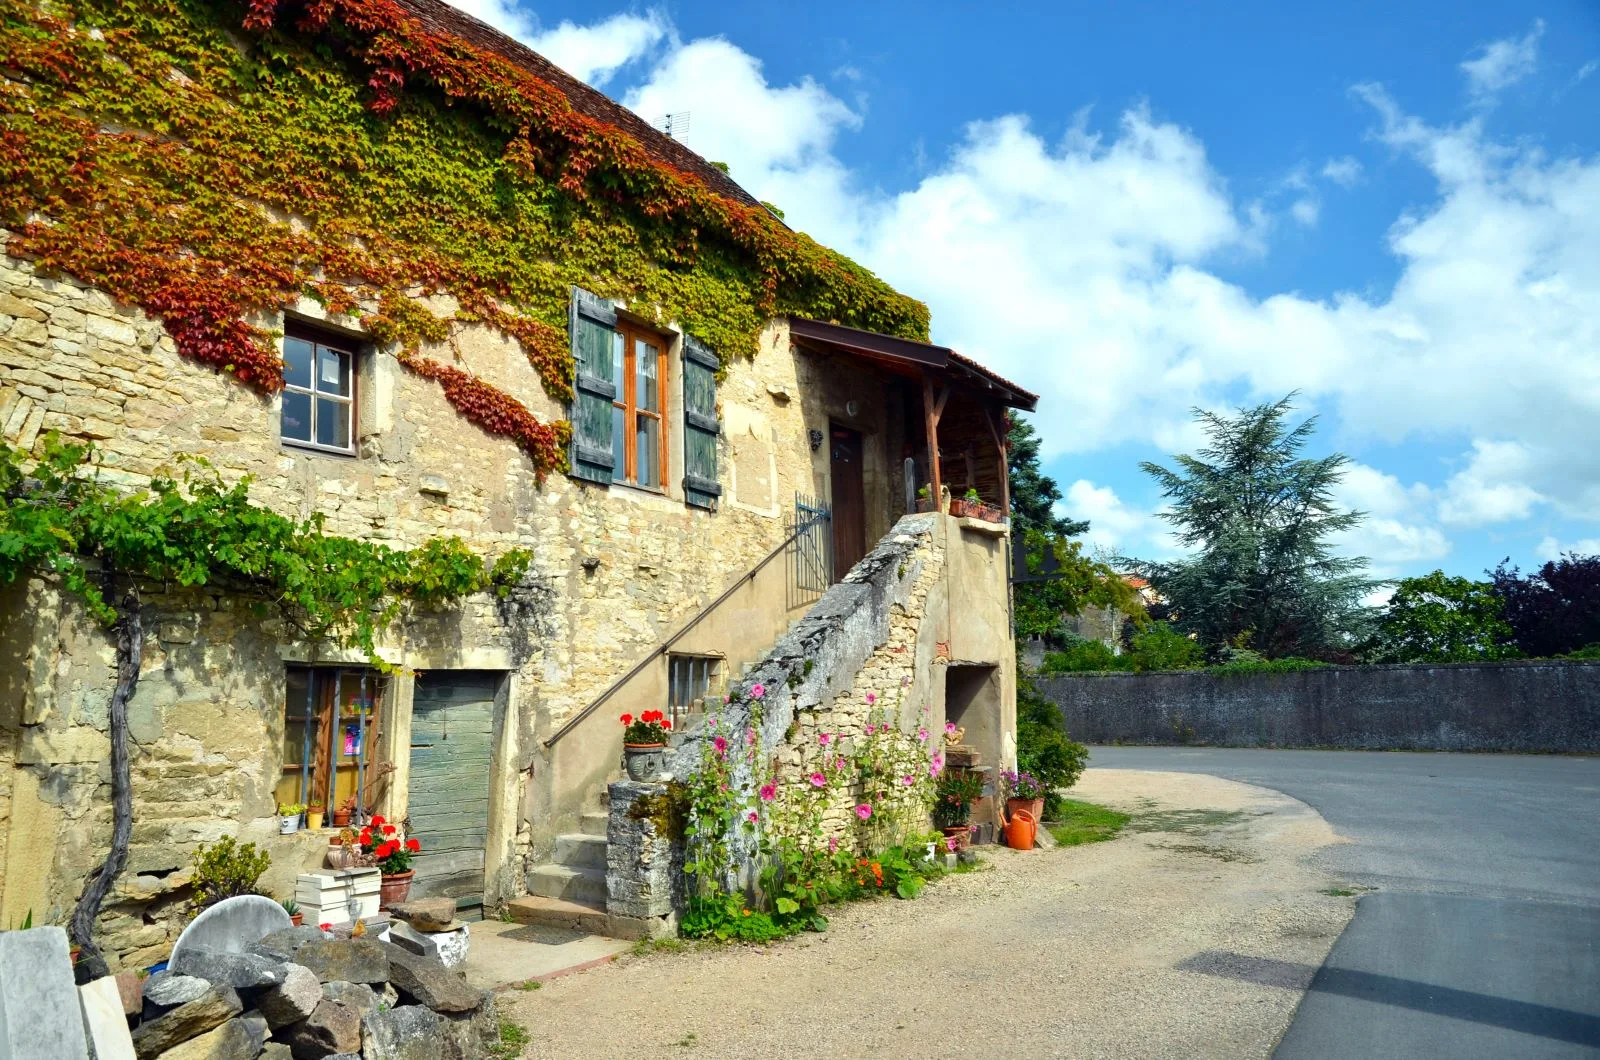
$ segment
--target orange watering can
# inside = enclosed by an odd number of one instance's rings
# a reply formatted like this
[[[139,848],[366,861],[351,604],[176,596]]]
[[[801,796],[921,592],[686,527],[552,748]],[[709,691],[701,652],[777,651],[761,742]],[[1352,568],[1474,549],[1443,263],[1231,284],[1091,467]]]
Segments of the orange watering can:
[[[1007,847],[1020,850],[1031,850],[1035,845],[1036,834],[1038,823],[1030,811],[1018,808],[1011,816],[1005,827],[1005,839]]]

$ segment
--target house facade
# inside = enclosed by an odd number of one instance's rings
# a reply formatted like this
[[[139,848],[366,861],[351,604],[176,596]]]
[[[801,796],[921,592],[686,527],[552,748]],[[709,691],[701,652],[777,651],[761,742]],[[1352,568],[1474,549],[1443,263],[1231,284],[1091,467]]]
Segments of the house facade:
[[[270,604],[226,585],[143,587],[147,642],[129,720],[134,826],[128,864],[100,916],[107,955],[129,967],[161,958],[176,934],[194,845],[233,834],[270,850],[266,889],[288,896],[297,873],[323,863],[329,830],[278,835],[279,803],[405,818],[424,843],[416,892],[452,895],[464,909],[493,908],[528,892],[584,900],[593,873],[559,871],[559,837],[582,833],[620,767],[620,713],[667,708],[689,729],[918,506],[928,508],[917,566],[891,621],[829,687],[901,680],[942,723],[949,706],[997,764],[1014,759],[1014,687],[1004,522],[944,514],[940,497],[967,493],[1005,510],[1005,413],[1035,398],[956,352],[926,343],[926,310],[852,264],[791,232],[719,170],[508,39],[439,3],[333,3],[317,20],[267,4],[157,5],[140,21],[115,4],[82,3],[66,14],[22,4],[6,40],[13,160],[0,268],[0,433],[8,447],[36,453],[50,434],[96,446],[101,478],[135,491],[198,456],[230,482],[249,476],[252,501],[297,520],[321,516],[327,533],[407,549],[454,536],[487,563],[518,550],[529,557],[513,583],[440,609],[412,608],[382,633],[376,654],[301,639]],[[55,578],[37,572],[0,589],[0,920],[62,920],[111,840],[108,704],[116,676],[113,641]],[[310,114],[286,166],[257,119]],[[111,93],[129,76],[131,102],[113,107]],[[263,137],[259,151],[237,150],[245,129]],[[427,166],[401,166],[397,140]],[[217,224],[182,215],[200,202]],[[412,210],[376,208],[387,193]]]

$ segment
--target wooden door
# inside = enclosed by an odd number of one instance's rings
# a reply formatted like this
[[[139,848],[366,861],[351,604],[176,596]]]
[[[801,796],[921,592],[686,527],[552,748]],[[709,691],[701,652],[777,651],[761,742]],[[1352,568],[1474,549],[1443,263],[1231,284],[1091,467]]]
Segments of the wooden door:
[[[831,424],[831,496],[835,579],[840,578],[867,554],[866,541],[862,435],[859,431]]]
[[[426,671],[417,675],[413,699],[408,810],[412,833],[420,839],[423,852],[413,860],[412,897],[454,897],[459,910],[469,916],[480,914],[483,901],[495,698],[502,674],[488,671]]]

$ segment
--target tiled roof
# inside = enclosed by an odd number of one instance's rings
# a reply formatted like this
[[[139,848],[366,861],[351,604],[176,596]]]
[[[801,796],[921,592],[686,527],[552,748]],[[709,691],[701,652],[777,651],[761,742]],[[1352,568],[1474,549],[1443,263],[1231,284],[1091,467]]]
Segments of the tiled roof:
[[[614,126],[639,142],[658,160],[701,179],[712,191],[750,206],[761,204],[723,171],[599,91],[579,81],[525,45],[440,0],[398,0],[431,31],[457,36],[476,46],[491,51],[562,92],[577,112]]]

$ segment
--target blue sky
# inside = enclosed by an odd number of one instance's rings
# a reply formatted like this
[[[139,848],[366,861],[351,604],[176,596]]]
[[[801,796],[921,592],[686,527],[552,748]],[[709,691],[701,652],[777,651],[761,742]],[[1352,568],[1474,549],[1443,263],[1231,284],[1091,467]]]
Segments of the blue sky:
[[[1039,391],[1048,465],[1099,547],[1150,557],[1170,549],[1154,493],[1136,465],[1197,444],[1186,409],[1271,399],[1297,388],[1324,425],[1315,445],[1352,456],[1343,497],[1373,514],[1343,546],[1389,577],[1443,569],[1474,576],[1506,555],[1526,568],[1562,549],[1600,550],[1600,6],[1588,0],[1530,4],[1089,4],[1018,5],[775,3],[639,6],[460,0],[460,6],[510,32],[651,120],[688,111],[683,140],[785,211],[788,222],[853,256],[932,308],[934,336]]]

